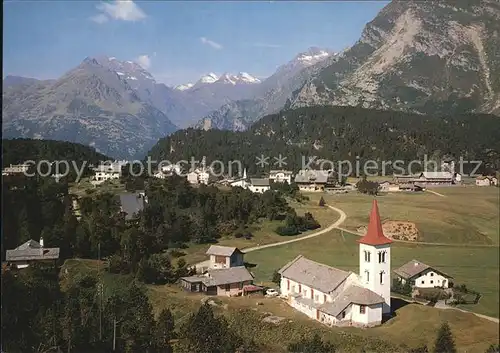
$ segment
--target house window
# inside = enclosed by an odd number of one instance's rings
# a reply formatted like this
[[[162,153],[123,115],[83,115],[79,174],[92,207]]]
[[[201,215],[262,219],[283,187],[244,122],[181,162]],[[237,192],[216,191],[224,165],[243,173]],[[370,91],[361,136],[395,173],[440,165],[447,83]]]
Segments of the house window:
[[[301,286],[301,284],[299,284],[298,291],[299,295],[302,291]]]
[[[369,283],[370,279],[369,272],[368,270],[365,270],[365,275],[366,283]]]
[[[239,288],[240,290],[243,289],[243,282],[239,282]]]
[[[366,306],[364,305],[360,305],[360,314],[365,314],[366,308]]]
[[[315,290],[311,289],[311,299],[314,299],[314,291]]]
[[[379,275],[380,275],[380,284],[384,284],[384,271],[381,271]]]
[[[342,315],[342,319],[344,319],[346,315],[346,313],[347,312],[343,311],[341,317]]]
[[[230,284],[225,284],[225,290],[226,292],[230,291]]]
[[[425,284],[425,281],[423,280],[422,279],[421,284]]]
[[[226,262],[226,257],[222,256],[215,256],[215,262],[221,264],[225,264]]]
[[[317,302],[319,301],[319,295],[316,294],[314,297],[314,301]]]
[[[433,284],[433,280],[430,280],[430,284]]]
[[[327,297],[328,296],[324,295],[324,300],[325,304],[327,301]]]
[[[434,272],[433,274],[431,271],[430,276],[434,276]]]
[[[365,250],[364,252],[365,262],[370,262],[371,259],[370,258],[371,253],[370,252]]]
[[[290,290],[290,280],[287,280],[287,290]]]

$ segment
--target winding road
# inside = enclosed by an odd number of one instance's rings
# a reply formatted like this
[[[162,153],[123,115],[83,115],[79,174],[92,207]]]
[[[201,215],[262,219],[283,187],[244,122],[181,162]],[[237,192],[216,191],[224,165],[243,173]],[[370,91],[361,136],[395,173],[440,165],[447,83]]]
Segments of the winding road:
[[[268,244],[262,245],[241,249],[242,253],[246,253],[267,248],[279,246],[287,244],[301,241],[315,237],[326,233],[332,231],[330,230],[336,229],[345,221],[347,217],[346,213],[342,210],[338,208],[328,205],[326,206],[340,214],[340,218],[333,223],[327,227],[323,229],[313,233],[300,237],[289,240]],[[208,267],[210,260],[206,260],[195,264],[194,266],[198,268]]]

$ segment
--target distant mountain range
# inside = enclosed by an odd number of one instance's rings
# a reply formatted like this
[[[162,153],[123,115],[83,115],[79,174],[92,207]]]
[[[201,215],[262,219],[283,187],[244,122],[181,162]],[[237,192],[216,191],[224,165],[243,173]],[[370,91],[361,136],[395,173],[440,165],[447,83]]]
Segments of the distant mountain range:
[[[444,0],[437,2],[392,1],[365,27],[360,39],[350,48],[338,53],[315,47],[297,55],[268,78],[261,80],[247,73],[217,75],[210,72],[196,82],[170,87],[158,82],[148,71],[132,61],[121,61],[112,57],[90,57],[58,79],[44,81],[21,77],[7,76],[3,81],[3,132],[5,137],[20,137],[58,139],[89,144],[102,153],[122,158],[140,156],[160,138],[180,128],[244,130],[263,116],[294,108],[321,105],[349,106],[410,112],[420,114],[500,113],[500,3],[495,0],[473,2]]]

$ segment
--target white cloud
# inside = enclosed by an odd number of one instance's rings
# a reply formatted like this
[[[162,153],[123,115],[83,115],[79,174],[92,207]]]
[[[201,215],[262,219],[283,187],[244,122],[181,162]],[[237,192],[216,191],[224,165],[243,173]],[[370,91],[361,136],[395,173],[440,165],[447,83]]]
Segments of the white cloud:
[[[147,55],[140,55],[135,61],[143,68],[147,70],[147,69],[151,67],[151,58]]]
[[[115,0],[111,2],[102,2],[96,6],[100,13],[90,18],[93,21],[97,23],[104,23],[111,19],[127,21],[139,21],[145,19],[147,16],[142,9],[141,9],[131,0]]]
[[[200,41],[204,44],[206,44],[210,46],[215,49],[219,50],[223,48],[224,47],[220,44],[209,39],[205,37],[200,37]]]

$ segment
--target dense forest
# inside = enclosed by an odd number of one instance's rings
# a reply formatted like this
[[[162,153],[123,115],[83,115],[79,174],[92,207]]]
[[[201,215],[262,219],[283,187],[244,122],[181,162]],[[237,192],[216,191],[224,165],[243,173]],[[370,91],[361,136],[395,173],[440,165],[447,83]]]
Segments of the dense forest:
[[[308,107],[279,113],[265,117],[254,124],[248,131],[238,132],[211,130],[206,131],[191,129],[181,130],[159,141],[149,153],[153,160],[168,160],[175,163],[180,160],[188,160],[192,157],[199,160],[205,155],[208,163],[215,160],[222,160],[226,166],[229,161],[239,160],[247,167],[250,174],[257,175],[275,168],[273,157],[286,156],[286,167],[295,171],[301,168],[303,156],[329,160],[333,161],[344,160],[382,160],[389,161],[402,160],[408,162],[416,159],[423,160],[425,154],[429,159],[438,160],[449,157],[458,160],[461,156],[466,160],[480,160],[484,162],[482,167],[487,170],[500,168],[500,122],[497,116],[480,114],[469,114],[450,116],[429,116],[399,112],[371,110],[353,107]],[[257,158],[262,155],[270,157],[270,165],[262,167],[256,165]]]
[[[163,180],[154,179],[148,181],[145,191],[148,199],[147,206],[132,221],[126,221],[117,197],[111,193],[90,194],[78,200],[80,219],[75,216],[73,198],[69,193],[67,183],[57,182],[51,178],[26,178],[23,187],[13,187],[10,182],[3,182],[3,198],[10,206],[3,209],[2,219],[3,243],[4,249],[12,249],[30,239],[38,240],[42,236],[46,247],[59,247],[61,260],[73,257],[90,258],[108,258],[111,272],[137,275],[140,280],[149,283],[162,283],[175,282],[179,277],[187,274],[186,263],[178,258],[176,266],[172,266],[173,257],[165,250],[182,248],[191,243],[212,243],[222,236],[252,236],[247,227],[260,219],[274,220],[288,218],[297,232],[319,226],[311,215],[302,220],[287,204],[282,193],[269,191],[263,194],[256,194],[241,188],[233,188],[227,191],[205,186],[194,188],[183,177],[173,177]]]
[[[58,160],[79,161],[88,161],[88,163],[96,165],[100,161],[112,160],[112,158],[97,152],[94,148],[80,144],[62,141],[29,139],[18,138],[16,139],[2,139],[2,167],[12,164],[19,164],[29,160],[39,161],[42,160],[54,161]]]

